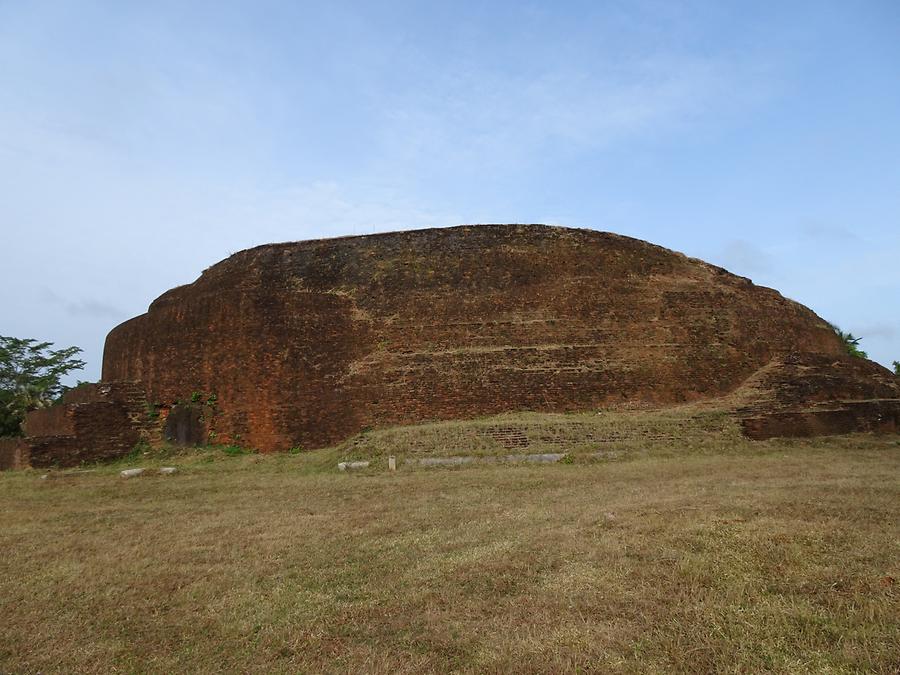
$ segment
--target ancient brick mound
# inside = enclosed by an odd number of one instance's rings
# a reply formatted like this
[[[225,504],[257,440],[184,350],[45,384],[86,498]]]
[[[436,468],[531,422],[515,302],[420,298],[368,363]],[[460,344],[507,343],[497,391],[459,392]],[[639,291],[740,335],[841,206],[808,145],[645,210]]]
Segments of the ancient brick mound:
[[[127,455],[137,443],[233,443],[266,451],[334,445],[363,430],[431,421],[474,418],[516,411],[555,412],[625,408],[664,408],[692,402],[694,409],[722,410],[737,418],[745,435],[755,439],[900,429],[900,379],[874,362],[847,356],[835,332],[809,309],[722,269],[648,243],[608,233],[533,225],[488,225],[267,245],[244,251],[206,270],[195,283],[171,290],[152,303],[147,313],[116,327],[107,337],[102,382],[68,391],[61,405],[28,414],[25,439],[0,446],[0,468],[77,464]],[[599,444],[643,431],[637,428],[590,440]]]
[[[722,269],[645,242],[608,233],[533,225],[486,225],[268,245],[240,252],[204,271],[195,283],[171,290],[152,303],[147,313],[118,326],[107,336],[102,380],[139,383],[151,408],[164,419],[171,410],[191,422],[194,437],[198,423],[218,442],[231,442],[267,450],[319,447],[339,442],[364,429],[434,420],[476,417],[517,410],[567,411],[628,406],[660,407],[700,400],[719,401],[745,420],[745,432],[753,437],[897,428],[900,416],[898,379],[876,364],[847,357],[832,329],[809,309]],[[170,421],[166,434],[186,434]]]

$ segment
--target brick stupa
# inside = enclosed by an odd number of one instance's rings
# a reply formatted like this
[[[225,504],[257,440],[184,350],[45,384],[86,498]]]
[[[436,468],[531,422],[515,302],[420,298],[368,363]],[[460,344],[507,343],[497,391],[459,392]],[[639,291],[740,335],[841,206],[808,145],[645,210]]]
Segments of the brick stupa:
[[[808,308],[723,269],[645,242],[611,233],[537,225],[476,225],[266,245],[243,251],[207,269],[194,283],[167,291],[142,314],[113,329],[106,340],[101,383],[73,391],[62,406],[31,414],[27,423],[32,464],[67,464],[124,454],[141,438],[234,443],[268,451],[329,446],[366,429],[525,410],[553,412],[636,407],[664,407],[705,400],[737,416],[750,438],[897,429],[900,422],[900,379],[874,362],[848,356],[831,327]]]

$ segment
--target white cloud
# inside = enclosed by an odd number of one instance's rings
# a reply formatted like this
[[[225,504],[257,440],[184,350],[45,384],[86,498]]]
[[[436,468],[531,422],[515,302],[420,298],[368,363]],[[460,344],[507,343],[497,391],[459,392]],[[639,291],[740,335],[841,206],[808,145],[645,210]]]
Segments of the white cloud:
[[[385,145],[406,160],[440,157],[440,162],[458,165],[472,162],[503,165],[513,161],[539,161],[548,155],[601,150],[620,141],[677,129],[715,108],[730,108],[741,98],[737,91],[746,81],[735,64],[674,57],[649,58],[608,68],[585,64],[528,76],[486,72],[476,67],[449,71],[437,77],[426,90],[412,92],[390,101],[384,124]]]

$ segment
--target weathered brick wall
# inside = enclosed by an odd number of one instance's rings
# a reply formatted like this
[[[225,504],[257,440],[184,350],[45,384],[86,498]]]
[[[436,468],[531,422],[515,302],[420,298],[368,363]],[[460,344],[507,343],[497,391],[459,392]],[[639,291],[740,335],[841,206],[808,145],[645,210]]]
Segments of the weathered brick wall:
[[[793,354],[780,361],[773,363],[743,388],[750,396],[750,404],[737,409],[745,434],[754,439],[778,437],[805,437],[861,431],[894,433],[900,428],[900,378],[881,366],[865,359],[843,356],[836,358],[813,354]]]
[[[29,412],[26,419],[25,429],[26,435],[37,436],[54,436],[71,435],[75,433],[72,417],[68,408],[63,405],[54,405],[54,406]]]
[[[49,408],[28,413],[25,424],[26,442],[30,450],[30,462],[33,467],[74,466],[83,463],[116,458],[128,454],[141,439],[155,440],[159,424],[150,416],[142,386],[132,382],[114,382],[97,384],[83,385],[66,393],[61,403]]]
[[[900,400],[876,400],[843,402],[837,407],[823,406],[794,410],[774,411],[756,416],[743,418],[742,423],[744,433],[752,439],[763,440],[775,437],[809,437],[863,431],[883,433],[897,433],[900,429]]]
[[[103,379],[142,381],[149,399],[168,407],[194,393],[218,395],[217,439],[271,450],[300,445],[310,448],[337,442],[367,427],[476,416],[514,410],[565,411],[623,404],[666,405],[724,395],[773,359],[795,352],[837,356],[843,348],[827,324],[805,307],[721,269],[644,242],[607,233],[540,226],[507,225],[462,227],[262,246],[235,255],[209,269],[193,284],[173,289],[153,302],[148,312],[113,329],[106,342]]]
[[[21,469],[29,467],[29,453],[27,443],[21,438],[5,438],[0,438],[0,471]]]

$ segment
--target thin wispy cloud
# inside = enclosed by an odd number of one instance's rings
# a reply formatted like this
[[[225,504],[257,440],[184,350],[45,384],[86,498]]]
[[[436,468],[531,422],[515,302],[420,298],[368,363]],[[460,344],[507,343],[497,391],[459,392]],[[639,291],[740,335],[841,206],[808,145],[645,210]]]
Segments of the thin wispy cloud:
[[[750,277],[756,276],[761,273],[766,274],[774,272],[774,261],[770,254],[751,242],[739,239],[728,242],[719,254],[714,259],[717,263],[733,272]]]
[[[512,75],[473,68],[450,72],[431,81],[425,91],[415,91],[389,103],[386,114],[383,145],[406,161],[424,161],[437,159],[454,167],[477,162],[498,168],[514,162],[534,164],[567,155],[603,151],[614,144],[659,137],[730,113],[738,100],[747,100],[743,93],[758,88],[745,72],[730,64],[672,54],[609,67],[595,67],[577,63],[558,70]]]
[[[70,316],[103,319],[111,319],[121,321],[128,318],[126,313],[110,304],[94,298],[73,300],[65,298],[55,291],[45,286],[40,286],[39,299],[49,304],[64,308]]]
[[[860,234],[847,227],[843,227],[821,223],[812,223],[802,227],[801,232],[804,237],[815,242],[829,241],[844,244],[856,244],[862,241]]]
[[[891,323],[887,322],[868,324],[861,324],[858,334],[870,340],[883,341],[894,341],[900,338],[900,321],[896,321]]]

